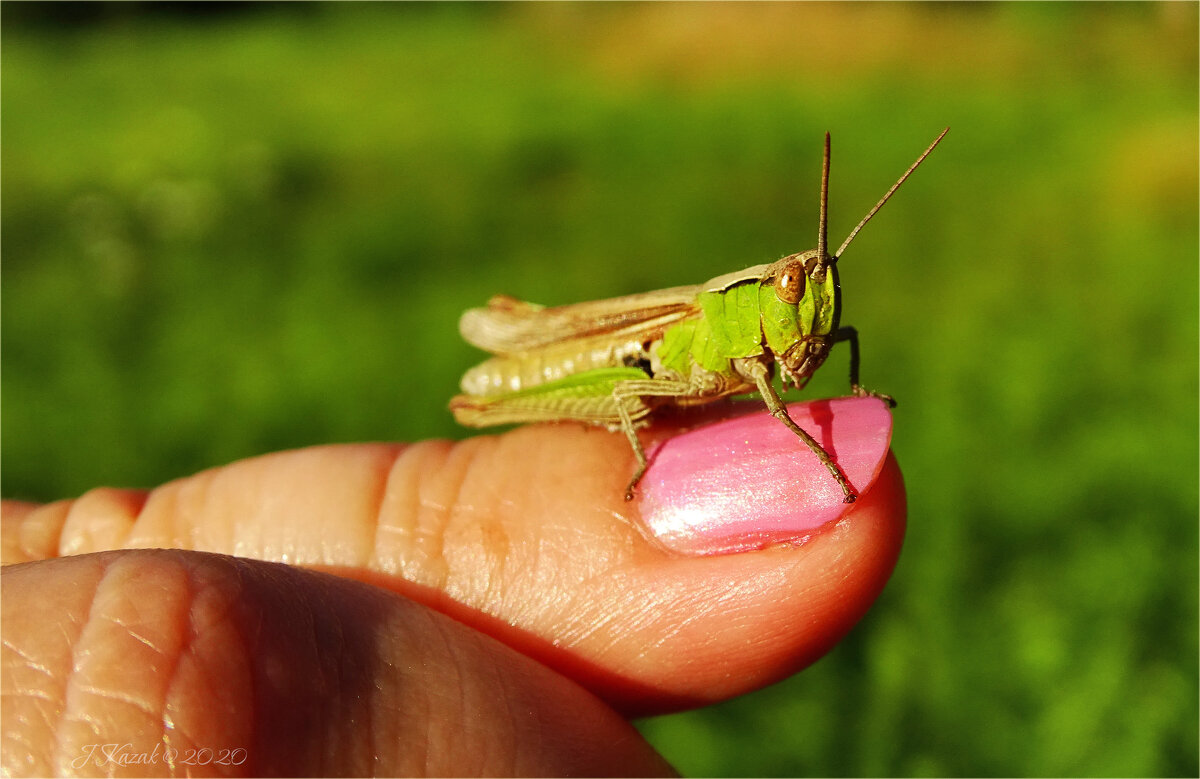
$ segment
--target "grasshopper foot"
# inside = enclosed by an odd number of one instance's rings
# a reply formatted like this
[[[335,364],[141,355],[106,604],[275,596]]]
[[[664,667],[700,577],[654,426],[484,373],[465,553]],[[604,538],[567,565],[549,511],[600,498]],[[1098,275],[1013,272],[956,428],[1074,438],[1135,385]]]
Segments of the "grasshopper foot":
[[[647,465],[639,463],[639,467],[627,486],[624,494],[624,498],[627,502],[633,500],[635,495],[635,489],[647,469]]]
[[[869,390],[859,385],[852,385],[851,392],[854,397],[873,397],[881,400],[887,404],[891,408],[895,408],[898,404],[892,396],[882,393]]]

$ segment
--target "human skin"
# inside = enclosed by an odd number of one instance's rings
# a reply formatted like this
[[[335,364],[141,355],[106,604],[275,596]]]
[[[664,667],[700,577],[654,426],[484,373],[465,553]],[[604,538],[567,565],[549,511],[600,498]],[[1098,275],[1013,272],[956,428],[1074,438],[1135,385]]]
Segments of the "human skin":
[[[795,521],[772,512],[769,538],[748,531],[743,508],[731,522],[707,517],[696,534],[658,538],[652,499],[622,500],[633,460],[623,437],[574,425],[539,425],[466,441],[326,446],[267,455],[197,474],[150,491],[105,489],[44,506],[9,501],[3,505],[3,767],[9,774],[136,773],[479,775],[663,775],[672,771],[627,722],[628,717],[709,705],[783,679],[822,656],[855,624],[883,588],[899,553],[905,525],[904,485],[886,439],[864,454],[857,503],[838,506],[834,520],[804,520],[831,507],[824,496],[794,502]],[[878,413],[866,398],[833,413],[830,440],[850,458],[855,435],[841,420]],[[673,470],[643,492],[671,495],[676,510],[687,491],[669,492]],[[650,450],[680,433],[676,423],[647,431]],[[97,754],[96,744],[129,744],[125,756]],[[742,535],[712,542],[714,525]],[[196,764],[224,749],[227,765]]]

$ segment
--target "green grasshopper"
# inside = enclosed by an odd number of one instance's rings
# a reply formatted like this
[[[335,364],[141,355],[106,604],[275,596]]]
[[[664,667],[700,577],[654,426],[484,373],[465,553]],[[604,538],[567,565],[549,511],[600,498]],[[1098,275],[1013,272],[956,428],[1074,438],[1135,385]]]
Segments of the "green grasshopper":
[[[452,399],[449,406],[459,424],[475,427],[541,421],[574,420],[624,431],[639,464],[624,494],[627,501],[649,465],[636,430],[662,405],[694,406],[737,394],[759,392],[770,412],[810,447],[841,487],[849,504],[857,494],[829,453],[791,418],[771,382],[776,364],[784,381],[802,389],[826,358],[834,342],[847,341],[850,347],[850,383],[853,396],[876,396],[894,406],[891,397],[866,390],[859,384],[859,342],[854,327],[840,326],[840,289],[836,262],[862,228],[941,141],[946,128],[856,226],[834,255],[827,252],[827,213],[830,137],[825,135],[817,248],[692,285],[573,305],[545,307],[502,295],[491,298],[486,308],[466,310],[460,321],[460,331],[467,342],[496,355],[467,371],[461,381],[462,394]]]

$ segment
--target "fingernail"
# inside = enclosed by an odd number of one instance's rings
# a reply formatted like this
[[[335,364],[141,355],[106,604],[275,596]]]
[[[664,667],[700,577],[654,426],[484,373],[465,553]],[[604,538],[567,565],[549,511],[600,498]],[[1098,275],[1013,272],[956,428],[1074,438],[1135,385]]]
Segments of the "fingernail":
[[[642,516],[652,534],[671,550],[696,555],[746,551],[785,541],[799,541],[825,524],[841,517],[850,507],[840,486],[814,453],[792,432],[768,413],[756,413],[728,419],[677,435],[650,452],[651,464],[640,485]],[[880,471],[890,444],[893,418],[885,404],[876,398],[841,398],[788,405],[789,416],[828,451],[858,493],[866,491]]]

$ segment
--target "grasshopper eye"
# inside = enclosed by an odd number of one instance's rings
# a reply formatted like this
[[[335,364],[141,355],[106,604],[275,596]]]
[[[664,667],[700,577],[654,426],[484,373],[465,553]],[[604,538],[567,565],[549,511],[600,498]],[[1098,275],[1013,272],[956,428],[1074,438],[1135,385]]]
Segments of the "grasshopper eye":
[[[797,304],[803,296],[805,290],[806,276],[803,264],[797,260],[787,264],[778,275],[775,282],[775,291],[779,299],[789,304]]]

